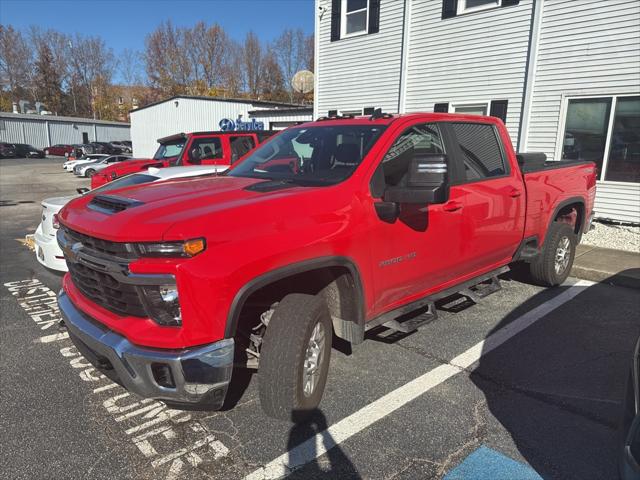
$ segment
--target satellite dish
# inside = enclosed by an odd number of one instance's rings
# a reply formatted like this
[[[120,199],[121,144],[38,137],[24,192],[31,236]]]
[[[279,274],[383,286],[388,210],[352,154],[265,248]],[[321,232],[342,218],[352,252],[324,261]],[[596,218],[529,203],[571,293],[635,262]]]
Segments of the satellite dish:
[[[292,85],[295,91],[305,94],[313,91],[314,87],[314,75],[311,71],[305,70],[301,70],[294,75],[292,79]]]

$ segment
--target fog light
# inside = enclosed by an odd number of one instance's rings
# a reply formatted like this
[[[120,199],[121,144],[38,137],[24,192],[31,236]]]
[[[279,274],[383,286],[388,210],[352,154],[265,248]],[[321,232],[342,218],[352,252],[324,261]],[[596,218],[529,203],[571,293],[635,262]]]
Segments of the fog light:
[[[163,285],[159,287],[160,294],[163,301],[168,303],[172,303],[178,300],[178,293],[176,285]]]
[[[180,326],[182,322],[178,291],[175,284],[169,284],[157,286],[148,286],[142,287],[145,294],[145,302],[149,316],[157,323],[163,326]]]

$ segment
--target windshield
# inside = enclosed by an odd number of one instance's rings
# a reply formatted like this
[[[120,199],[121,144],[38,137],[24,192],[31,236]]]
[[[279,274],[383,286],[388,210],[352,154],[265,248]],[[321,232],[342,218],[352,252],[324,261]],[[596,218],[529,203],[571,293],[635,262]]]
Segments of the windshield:
[[[181,152],[185,144],[185,140],[182,139],[170,142],[160,145],[153,157],[153,159],[160,160],[177,157]]]
[[[329,125],[303,128],[289,128],[249,154],[236,167],[229,171],[228,176],[259,178],[287,181],[294,183],[318,185],[329,185],[338,183],[346,179],[354,172],[377,139],[386,127],[377,125]]]
[[[145,174],[132,174],[115,180],[93,190],[91,190],[91,194],[109,191],[122,188],[140,184],[152,182],[161,178],[156,176]]]

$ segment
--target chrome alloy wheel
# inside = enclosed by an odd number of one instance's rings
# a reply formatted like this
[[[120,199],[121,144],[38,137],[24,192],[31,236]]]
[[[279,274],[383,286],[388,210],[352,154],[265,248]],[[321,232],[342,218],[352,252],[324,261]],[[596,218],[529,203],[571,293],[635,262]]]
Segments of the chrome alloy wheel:
[[[557,275],[562,275],[565,271],[569,263],[571,252],[571,244],[569,239],[567,236],[563,236],[560,240],[557,247],[555,257],[554,267]]]
[[[322,361],[324,356],[325,342],[325,337],[324,326],[319,321],[313,328],[305,354],[303,370],[303,392],[306,398],[312,395],[320,377],[320,368],[322,368]]]

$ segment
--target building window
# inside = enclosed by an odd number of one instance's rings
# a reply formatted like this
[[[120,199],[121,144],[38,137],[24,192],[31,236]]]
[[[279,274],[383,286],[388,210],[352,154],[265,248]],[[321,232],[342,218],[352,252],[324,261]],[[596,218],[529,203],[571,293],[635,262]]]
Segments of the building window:
[[[458,10],[457,14],[459,15],[492,8],[499,7],[501,3],[501,0],[458,0]]]
[[[341,38],[363,34],[367,33],[368,20],[369,14],[369,0],[342,0]]]
[[[481,103],[483,104],[461,105],[454,105],[453,108],[454,113],[463,114],[483,115],[487,115],[488,107],[488,103]]]
[[[604,96],[606,97],[572,98],[567,99],[565,123],[561,159],[567,159],[593,161],[597,164],[599,180],[619,182],[640,182],[640,96]]]

